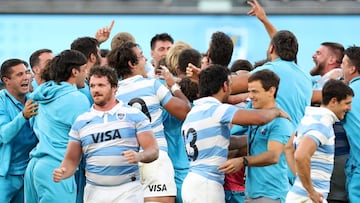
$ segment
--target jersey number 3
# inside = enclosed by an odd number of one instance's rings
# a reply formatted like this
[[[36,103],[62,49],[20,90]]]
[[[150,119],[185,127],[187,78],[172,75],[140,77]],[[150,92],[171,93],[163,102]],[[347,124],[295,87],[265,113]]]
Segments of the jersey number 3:
[[[189,161],[195,161],[197,159],[198,155],[198,149],[196,144],[197,138],[197,133],[195,129],[191,128],[190,127],[185,135],[185,131],[182,132],[184,139],[185,144],[186,142],[186,150],[188,157]],[[191,142],[190,140],[189,145],[188,147],[187,140],[188,142],[191,138]],[[189,137],[190,135],[190,139]]]

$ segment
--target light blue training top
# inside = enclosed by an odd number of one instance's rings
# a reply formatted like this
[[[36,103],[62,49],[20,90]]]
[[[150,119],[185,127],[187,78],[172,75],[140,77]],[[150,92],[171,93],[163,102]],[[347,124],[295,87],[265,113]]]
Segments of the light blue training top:
[[[286,61],[279,58],[271,62],[265,63],[264,65],[257,68],[250,72],[253,73],[264,69],[268,69],[276,73],[280,77],[280,82],[276,98],[276,102],[280,108],[289,114],[291,121],[293,125],[294,130],[304,115],[306,105],[307,106],[310,106],[311,102],[312,92],[312,83],[310,75],[298,66],[295,62],[291,61]]]
[[[34,131],[39,140],[39,142],[35,148],[31,152],[30,157],[38,157],[49,156],[59,161],[63,160],[66,150],[69,137],[69,132],[73,123],[78,116],[91,108],[87,98],[83,93],[79,92],[76,86],[66,82],[61,82],[58,84],[53,81],[49,81],[39,86],[33,93],[31,96],[39,105],[38,115],[37,115],[31,119],[34,127]]]
[[[345,130],[347,134],[350,147],[350,157],[359,167],[360,161],[360,141],[359,137],[360,123],[360,91],[360,76],[354,78],[350,81],[349,85],[352,89],[354,92],[354,96],[352,99],[352,109],[346,114],[345,118],[342,122]]]
[[[34,133],[31,128],[29,121],[24,118],[22,111],[24,109],[24,105],[13,97],[6,89],[0,90],[0,176],[6,176],[7,174],[14,175],[23,175],[27,166],[29,159],[29,153],[37,143],[37,139]]]

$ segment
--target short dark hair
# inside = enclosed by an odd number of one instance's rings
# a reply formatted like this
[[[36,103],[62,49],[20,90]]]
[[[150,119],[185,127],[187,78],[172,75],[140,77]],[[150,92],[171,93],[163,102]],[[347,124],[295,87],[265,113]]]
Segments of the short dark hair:
[[[212,64],[218,64],[227,67],[230,63],[233,51],[233,47],[234,47],[232,39],[229,36],[222,32],[216,32],[212,34],[211,39],[210,46],[208,52],[208,56],[210,59]]]
[[[360,73],[360,47],[353,45],[355,46],[351,46],[346,49],[344,53],[349,59],[350,63],[355,66],[358,73]]]
[[[167,33],[160,33],[162,34],[157,34],[153,37],[152,38],[150,44],[151,50],[154,50],[155,46],[155,43],[158,41],[168,41],[172,43],[173,45],[174,41],[173,38]]]
[[[201,67],[201,62],[202,56],[200,52],[195,49],[191,48],[189,49],[185,49],[180,52],[178,60],[178,67],[180,72],[185,73],[186,73],[186,69],[189,63],[191,63],[195,66],[197,67]]]
[[[282,60],[289,61],[296,61],[297,57],[298,49],[298,42],[296,36],[291,32],[287,30],[281,30],[276,33],[273,37],[271,41],[271,42],[274,47],[275,52]]]
[[[332,98],[336,98],[338,102],[339,102],[345,99],[349,96],[354,96],[354,93],[352,89],[342,81],[333,79],[329,79],[325,84],[322,89],[322,104],[327,105],[328,105],[330,101]]]
[[[211,64],[209,67],[201,71],[199,75],[199,97],[204,97],[211,96],[217,93],[223,87],[224,83],[225,82],[229,82],[229,77],[230,72],[228,68],[224,66],[216,64]]]
[[[1,66],[1,72],[0,74],[2,82],[4,77],[10,78],[10,76],[13,72],[13,67],[19,65],[19,64],[23,64],[27,67],[28,67],[28,63],[25,61],[20,59],[14,58],[13,59],[9,59],[3,62]]]
[[[336,56],[336,64],[337,62],[339,66],[341,65],[344,54],[345,49],[344,49],[343,45],[340,44],[335,42],[324,42],[322,43],[321,44],[321,45],[326,47],[330,49],[329,50]]]
[[[80,70],[80,66],[81,66],[87,63],[87,59],[84,54],[79,51],[75,50],[64,50],[59,54],[49,61],[47,65],[41,72],[41,78],[45,80],[46,81],[52,80],[58,83],[65,81],[66,81],[70,78],[72,73],[72,69],[76,68],[74,69]]]
[[[40,61],[39,56],[43,53],[52,53],[52,50],[48,49],[39,49],[32,53],[29,59],[30,67],[32,68],[37,65],[38,65]]]
[[[119,77],[123,77],[125,75],[129,75],[133,72],[132,71],[128,63],[129,61],[134,64],[138,64],[139,60],[136,54],[133,49],[135,47],[139,47],[139,45],[135,43],[131,42],[127,42],[122,46],[118,47],[110,51],[107,57],[108,59],[108,64],[109,66],[114,68],[116,71]]]
[[[97,77],[103,76],[107,77],[108,80],[112,88],[113,87],[117,87],[118,85],[118,77],[116,72],[115,69],[108,66],[100,66],[96,65],[90,69],[89,76],[90,79],[89,79],[91,82],[91,76],[99,76]]]
[[[241,59],[239,59],[234,61],[230,68],[231,72],[236,72],[240,70],[251,71],[253,68],[252,64],[247,60]]]
[[[261,84],[265,91],[268,91],[271,87],[275,87],[276,89],[275,93],[274,94],[274,98],[276,98],[277,92],[279,87],[280,79],[278,75],[272,71],[267,69],[264,69],[251,74],[249,78],[248,79],[248,83],[256,81],[260,81]]]
[[[95,54],[97,56],[98,51],[99,43],[96,38],[90,37],[80,37],[82,38],[78,38],[71,43],[71,48],[72,50],[76,50],[81,52],[85,55],[87,59],[91,57],[90,56],[91,54]]]
[[[188,99],[191,103],[199,97],[198,92],[198,84],[196,82],[190,81],[192,80],[187,77],[185,77],[180,80],[179,85],[181,89],[184,94]]]

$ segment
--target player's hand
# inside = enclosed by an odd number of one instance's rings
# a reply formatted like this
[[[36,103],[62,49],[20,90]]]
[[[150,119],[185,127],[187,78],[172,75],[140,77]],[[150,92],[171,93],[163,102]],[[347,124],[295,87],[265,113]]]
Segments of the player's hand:
[[[279,112],[279,117],[282,117],[287,119],[291,121],[291,119],[289,115],[284,111],[281,109],[279,109],[280,113]]]
[[[126,160],[127,158],[128,163],[133,164],[135,164],[141,161],[142,157],[140,153],[141,152],[137,152],[130,150],[126,150],[128,151],[124,151],[122,154],[125,158]]]
[[[320,193],[314,190],[312,192],[308,194],[310,199],[315,203],[323,203],[323,195]]]
[[[243,168],[243,161],[242,157],[238,157],[240,158],[236,158],[230,159],[225,162],[221,165],[219,166],[218,171],[226,174],[233,173],[234,173],[238,171],[242,168]]]
[[[66,170],[63,166],[62,168],[58,168],[53,171],[53,181],[56,182],[60,182],[63,178],[63,176]]]
[[[199,75],[201,71],[201,69],[190,63],[189,63],[187,68],[186,69],[186,76],[192,80],[194,82],[198,83],[199,79]]]
[[[251,6],[252,8],[248,13],[248,15],[253,16],[255,16],[261,21],[265,20],[267,18],[266,15],[265,11],[264,10],[260,4],[259,4],[257,0],[252,0],[254,1],[247,1],[247,4]]]
[[[31,99],[29,99],[25,104],[25,106],[22,112],[24,117],[27,119],[31,118],[33,116],[38,114],[37,112],[38,108],[38,104],[36,103]]]
[[[100,43],[105,42],[109,37],[111,33],[111,31],[114,25],[115,21],[113,19],[110,25],[103,28],[101,28],[96,32],[95,37],[98,41]]]

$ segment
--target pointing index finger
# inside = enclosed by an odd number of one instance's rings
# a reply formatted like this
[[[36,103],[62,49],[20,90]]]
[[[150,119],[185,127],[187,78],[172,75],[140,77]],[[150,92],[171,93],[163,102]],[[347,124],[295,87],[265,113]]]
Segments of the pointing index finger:
[[[116,20],[112,20],[112,21],[108,29],[110,31],[111,31],[114,25],[115,21]]]

